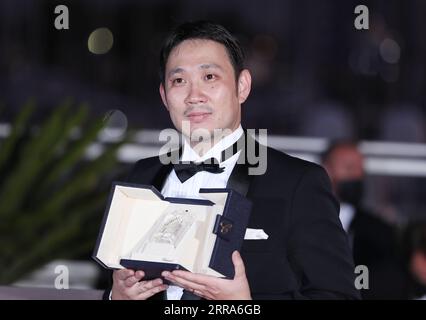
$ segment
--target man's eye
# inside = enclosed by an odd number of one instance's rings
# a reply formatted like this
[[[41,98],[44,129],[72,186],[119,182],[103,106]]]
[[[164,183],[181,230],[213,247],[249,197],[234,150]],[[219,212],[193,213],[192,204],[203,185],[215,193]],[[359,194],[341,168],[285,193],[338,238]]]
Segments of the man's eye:
[[[172,79],[172,83],[175,85],[179,85],[184,83],[184,79],[182,78],[177,78],[173,80]]]
[[[206,80],[212,80],[216,79],[216,76],[213,74],[207,74],[205,77]]]

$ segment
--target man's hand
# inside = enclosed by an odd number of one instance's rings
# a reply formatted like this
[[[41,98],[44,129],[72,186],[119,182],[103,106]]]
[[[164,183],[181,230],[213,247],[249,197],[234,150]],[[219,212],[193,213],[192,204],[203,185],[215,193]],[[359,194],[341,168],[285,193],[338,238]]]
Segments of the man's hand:
[[[159,292],[166,290],[168,286],[163,284],[162,280],[158,278],[154,280],[146,281],[141,281],[145,275],[143,271],[135,271],[128,269],[121,269],[113,272],[113,283],[111,299],[114,300],[144,300],[150,297]]]
[[[232,258],[235,270],[235,275],[233,280],[224,279],[212,276],[191,273],[186,271],[176,270],[172,272],[164,271],[162,274],[166,279],[187,290],[203,298],[211,300],[244,300],[251,299],[251,295],[243,261],[238,251],[233,251]]]

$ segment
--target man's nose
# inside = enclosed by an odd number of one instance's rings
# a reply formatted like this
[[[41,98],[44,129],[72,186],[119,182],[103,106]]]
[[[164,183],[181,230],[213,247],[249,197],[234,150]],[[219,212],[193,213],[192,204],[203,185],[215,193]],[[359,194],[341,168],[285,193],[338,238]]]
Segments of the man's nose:
[[[185,102],[192,105],[195,104],[199,104],[204,103],[208,100],[207,99],[202,89],[198,83],[192,83],[189,87],[188,95],[187,96]]]

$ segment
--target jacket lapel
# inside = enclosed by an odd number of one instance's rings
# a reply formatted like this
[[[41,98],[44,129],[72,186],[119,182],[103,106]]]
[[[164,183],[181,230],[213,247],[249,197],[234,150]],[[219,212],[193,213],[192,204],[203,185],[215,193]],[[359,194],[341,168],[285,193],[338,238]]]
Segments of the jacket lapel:
[[[246,133],[245,129],[243,135],[244,139],[244,143],[239,157],[235,166],[229,178],[227,183],[227,187],[236,191],[242,195],[246,197],[249,190],[250,184],[253,178],[253,175],[249,175],[249,171],[250,165],[248,162],[247,151],[247,143],[248,139],[254,139]],[[255,140],[256,150],[258,150],[258,144]]]
[[[179,159],[181,155],[183,150],[182,146],[179,147],[181,148],[170,151],[167,155],[168,159],[171,159],[171,162],[165,165],[161,163],[160,158],[158,164],[158,168],[152,169],[157,172],[154,175],[152,180],[152,184],[155,188],[161,192],[161,191],[168,176],[173,169],[173,163],[175,163],[175,161],[179,161]]]

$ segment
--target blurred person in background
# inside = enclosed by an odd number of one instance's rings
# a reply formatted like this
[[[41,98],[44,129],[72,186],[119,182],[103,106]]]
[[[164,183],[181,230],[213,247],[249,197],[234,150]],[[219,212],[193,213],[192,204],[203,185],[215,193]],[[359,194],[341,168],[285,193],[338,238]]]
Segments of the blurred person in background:
[[[322,163],[330,177],[335,194],[340,202],[340,208],[339,217],[343,227],[347,233],[352,249],[355,265],[366,265],[369,272],[369,289],[362,289],[361,293],[364,299],[398,299],[403,298],[402,291],[405,282],[401,264],[397,254],[397,235],[396,228],[387,223],[365,207],[362,202],[364,195],[364,180],[365,176],[364,159],[355,142],[349,141],[338,141],[330,144],[329,148],[323,153]]]
[[[404,231],[403,240],[403,251],[405,259],[405,268],[407,279],[407,286],[405,289],[406,299],[419,299],[426,300],[426,220],[422,221],[414,221],[408,224]]]

